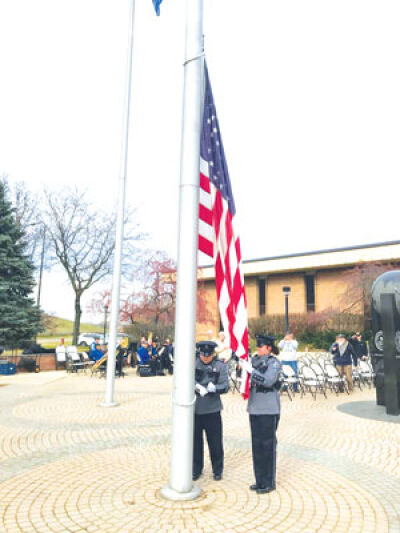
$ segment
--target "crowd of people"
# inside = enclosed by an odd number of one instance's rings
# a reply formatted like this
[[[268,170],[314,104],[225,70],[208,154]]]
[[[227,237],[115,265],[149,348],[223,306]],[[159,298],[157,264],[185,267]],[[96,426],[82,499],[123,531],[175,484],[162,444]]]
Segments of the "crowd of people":
[[[166,338],[164,342],[161,344],[157,338],[148,338],[142,337],[140,343],[131,343],[127,352],[128,358],[128,362],[133,368],[139,366],[139,374],[141,368],[146,369],[144,368],[150,369],[148,373],[142,375],[164,375],[173,373],[174,349],[170,339]]]
[[[116,373],[123,376],[123,369],[124,365],[128,365],[133,368],[144,369],[148,369],[148,373],[142,375],[164,375],[173,373],[173,362],[174,350],[170,339],[168,337],[161,345],[157,338],[149,339],[142,337],[140,343],[134,342],[129,342],[128,337],[124,337],[117,346],[116,359]],[[101,345],[99,336],[98,335],[90,345],[89,354],[90,359],[96,363],[98,363],[103,360],[103,364],[107,365],[107,346]]]
[[[330,348],[330,352],[333,357],[333,362],[340,375],[345,377],[349,391],[353,390],[353,367],[358,370],[359,361],[368,359],[368,348],[366,343],[362,338],[361,332],[357,332],[348,340],[344,334],[338,334],[335,341]]]

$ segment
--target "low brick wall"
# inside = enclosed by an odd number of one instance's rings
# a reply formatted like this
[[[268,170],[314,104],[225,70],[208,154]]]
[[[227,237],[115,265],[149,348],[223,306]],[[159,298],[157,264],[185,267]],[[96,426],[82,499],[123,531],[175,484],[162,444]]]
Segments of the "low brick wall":
[[[55,353],[44,353],[46,354],[29,355],[29,354],[17,356],[15,357],[9,358],[10,361],[15,363],[17,366],[17,372],[25,372],[27,371],[18,367],[21,358],[26,357],[35,359],[40,368],[40,371],[56,370],[56,358]],[[62,368],[65,366],[61,365],[63,366],[58,368]]]

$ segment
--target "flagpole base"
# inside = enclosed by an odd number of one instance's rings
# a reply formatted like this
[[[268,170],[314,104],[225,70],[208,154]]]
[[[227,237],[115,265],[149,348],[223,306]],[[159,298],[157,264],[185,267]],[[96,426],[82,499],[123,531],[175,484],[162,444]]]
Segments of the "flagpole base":
[[[106,403],[108,402],[103,402],[99,404],[101,405],[99,406],[104,407],[114,407],[119,406],[119,403],[117,402],[112,402]]]
[[[168,500],[177,501],[184,501],[193,500],[199,497],[202,491],[198,486],[194,485],[192,486],[192,490],[189,492],[182,493],[175,490],[166,485],[161,489],[160,493],[162,497]]]

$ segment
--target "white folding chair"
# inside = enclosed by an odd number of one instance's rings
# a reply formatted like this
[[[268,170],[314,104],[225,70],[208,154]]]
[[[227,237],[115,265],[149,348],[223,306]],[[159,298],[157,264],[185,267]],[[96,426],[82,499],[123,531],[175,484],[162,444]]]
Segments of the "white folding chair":
[[[285,383],[290,390],[295,394],[297,392],[301,392],[301,382],[294,370],[290,365],[283,364],[282,367],[281,374],[283,379],[283,383]]]
[[[317,378],[324,387],[325,389],[326,382],[326,378],[323,367],[318,363],[314,362],[315,363],[311,363],[310,367],[315,373]]]
[[[95,361],[91,360],[87,352],[80,352],[81,360],[84,366],[85,372],[93,365],[95,364]]]
[[[335,391],[336,395],[344,389],[349,395],[349,390],[345,376],[341,376],[335,366],[330,363],[325,365],[326,381],[331,390],[331,391]]]
[[[302,369],[302,382],[304,391],[309,391],[312,395],[315,401],[317,392],[320,392],[327,398],[324,384],[319,380],[314,370],[311,367],[305,366]]]
[[[85,370],[85,366],[81,359],[76,346],[67,346],[66,350],[67,366],[71,372],[77,372],[80,370]]]
[[[65,368],[66,364],[66,349],[64,345],[60,345],[56,347],[56,370],[58,370],[58,367],[60,364],[64,366]]]
[[[373,382],[374,374],[372,368],[368,362],[367,361],[359,360],[358,364],[359,366],[359,371],[361,380],[368,385],[369,388],[371,388]]]

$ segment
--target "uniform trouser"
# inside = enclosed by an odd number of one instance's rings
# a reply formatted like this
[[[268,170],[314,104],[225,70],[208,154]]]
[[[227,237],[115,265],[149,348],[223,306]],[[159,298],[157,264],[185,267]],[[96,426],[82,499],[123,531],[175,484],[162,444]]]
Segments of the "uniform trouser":
[[[201,475],[204,464],[203,430],[205,431],[207,439],[212,467],[214,475],[222,475],[224,455],[222,439],[222,420],[220,411],[214,413],[199,415],[195,415],[194,426],[194,442],[193,465],[193,475]]]
[[[279,421],[279,415],[250,415],[250,420],[252,443],[253,467],[257,486],[262,487],[275,487],[276,459],[276,448],[277,442],[276,435],[276,431]]]
[[[336,368],[341,376],[345,375],[346,381],[347,381],[349,390],[353,390],[352,370],[352,365],[350,364],[348,365],[336,365]]]

